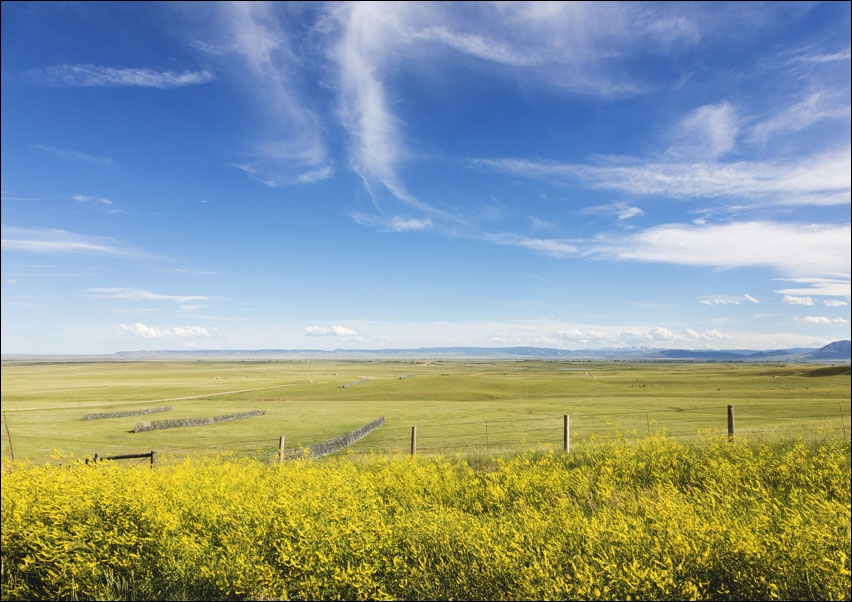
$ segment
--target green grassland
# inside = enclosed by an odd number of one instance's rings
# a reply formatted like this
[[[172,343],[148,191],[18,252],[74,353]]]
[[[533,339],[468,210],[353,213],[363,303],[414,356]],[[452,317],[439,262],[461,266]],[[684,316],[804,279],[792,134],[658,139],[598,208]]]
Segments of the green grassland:
[[[3,363],[2,370],[2,456],[48,463],[57,450],[62,457],[139,453],[158,450],[158,461],[214,452],[231,452],[239,457],[265,458],[277,452],[279,437],[284,435],[287,448],[303,446],[341,435],[382,416],[386,424],[348,449],[347,454],[401,454],[409,452],[411,426],[417,426],[418,454],[486,453],[562,447],[563,415],[570,415],[572,445],[589,438],[641,437],[660,432],[676,437],[727,433],[726,407],[735,407],[737,436],[755,439],[831,432],[849,437],[850,367],[783,364],[602,363],[547,361],[423,361],[236,361]],[[265,415],[212,425],[132,433],[135,422],[227,415],[251,410],[267,410]],[[85,414],[146,409],[170,405],[171,411],[157,414],[82,421]]]

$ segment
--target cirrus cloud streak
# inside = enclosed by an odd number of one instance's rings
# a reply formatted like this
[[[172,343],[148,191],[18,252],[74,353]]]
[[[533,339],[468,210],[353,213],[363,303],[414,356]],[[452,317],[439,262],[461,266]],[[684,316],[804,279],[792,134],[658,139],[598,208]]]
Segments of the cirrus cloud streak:
[[[40,85],[62,87],[145,87],[163,89],[168,89],[208,83],[215,79],[210,71],[159,71],[148,68],[109,67],[101,65],[83,64],[62,64],[29,72],[30,79]]]
[[[850,257],[848,251],[852,242],[849,225],[803,225],[756,221],[716,225],[696,225],[666,224],[616,238],[598,237],[588,254],[599,257],[624,261],[654,262],[719,268],[723,269],[758,266],[769,267],[787,276],[798,278],[844,274],[850,274]]]

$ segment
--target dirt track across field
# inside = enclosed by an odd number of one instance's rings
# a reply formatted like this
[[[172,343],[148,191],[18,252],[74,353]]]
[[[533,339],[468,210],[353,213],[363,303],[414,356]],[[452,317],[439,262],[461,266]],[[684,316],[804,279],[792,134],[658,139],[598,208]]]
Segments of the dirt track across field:
[[[102,402],[82,403],[78,405],[53,406],[49,407],[23,408],[4,410],[4,412],[17,412],[72,409],[86,407],[94,407],[131,405],[144,404],[205,398],[247,392],[280,388],[302,384],[306,384],[307,380],[303,382],[291,383],[285,384],[230,391],[202,394],[182,397],[120,402]]]

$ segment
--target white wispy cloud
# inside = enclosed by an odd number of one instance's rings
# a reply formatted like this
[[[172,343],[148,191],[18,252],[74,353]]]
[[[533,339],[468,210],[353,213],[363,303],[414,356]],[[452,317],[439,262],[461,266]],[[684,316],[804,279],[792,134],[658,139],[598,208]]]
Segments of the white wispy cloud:
[[[120,333],[134,336],[146,339],[154,339],[178,337],[183,338],[189,337],[194,338],[200,337],[207,338],[211,338],[211,333],[209,329],[199,326],[189,326],[166,328],[148,326],[140,322],[137,322],[131,325],[123,324],[119,324],[118,329]]]
[[[591,327],[584,324],[548,332],[535,338],[506,335],[505,340],[506,344],[520,345],[525,344],[552,345],[573,348],[591,348],[614,347],[619,348],[645,346],[686,347],[696,349],[717,347],[721,341],[732,347],[742,347],[742,341],[738,341],[736,334],[726,334],[714,329],[699,332],[691,328],[675,329],[659,325],[653,326],[630,326],[624,325]]]
[[[328,178],[332,176],[334,172],[332,165],[327,165],[318,169],[307,171],[296,175],[295,178],[296,182],[306,184],[317,182]]]
[[[41,264],[4,264],[4,273],[10,277],[23,278],[76,278],[81,276],[80,273],[68,271],[57,265]]]
[[[431,218],[411,218],[398,215],[394,216],[374,215],[365,214],[360,212],[352,212],[350,216],[356,223],[376,228],[386,232],[398,232],[415,231],[431,229],[434,225]]]
[[[754,221],[716,225],[698,225],[666,224],[616,237],[599,236],[586,253],[598,257],[620,260],[731,268],[754,266],[770,267],[791,278],[825,278],[834,274],[850,274],[850,256],[848,250],[852,241],[850,225],[804,225]]]
[[[848,48],[835,52],[826,52],[819,48],[811,48],[800,52],[792,59],[796,61],[808,63],[828,63],[842,61],[849,61],[852,56],[852,49]]]
[[[401,133],[401,123],[389,108],[382,72],[388,56],[399,43],[393,35],[402,27],[399,22],[408,8],[405,4],[391,3],[355,2],[339,6],[334,14],[342,26],[343,33],[333,55],[339,70],[340,99],[339,113],[341,121],[350,138],[352,167],[371,191],[376,182],[381,185],[397,198],[420,208],[425,208],[406,188],[398,174],[399,164],[410,156]]]
[[[112,214],[123,213],[121,209],[114,208],[112,200],[92,195],[83,195],[79,194],[73,196],[73,199],[81,203],[94,203],[104,207],[106,211]]]
[[[378,344],[390,342],[390,337],[378,335],[374,335],[368,336],[359,334],[356,330],[338,325],[330,326],[309,326],[304,329],[304,335],[314,337],[330,337],[342,339],[347,343],[355,343]]]
[[[334,171],[331,165],[327,165],[318,169],[301,172],[294,172],[282,171],[282,165],[266,161],[256,161],[252,163],[239,163],[232,166],[244,172],[251,178],[271,188],[299,184],[309,184],[324,180],[332,176]]]
[[[427,27],[413,33],[411,38],[415,41],[432,42],[443,44],[459,52],[491,62],[518,67],[528,67],[533,66],[541,62],[542,58],[534,53],[521,51],[500,40],[494,40],[483,34],[451,31],[446,24],[437,26]]]
[[[40,85],[63,87],[144,87],[166,89],[209,83],[215,79],[211,71],[160,71],[149,68],[114,67],[88,64],[62,64],[28,72],[31,81]]]
[[[734,197],[741,199],[759,199],[782,204],[848,204],[852,178],[852,149],[847,147],[836,152],[830,152],[786,162],[761,162],[757,161],[682,163],[659,162],[629,158],[609,157],[603,165],[574,164],[523,159],[473,159],[472,164],[515,175],[581,184],[594,189],[611,190],[639,196],[663,196],[682,199]]]
[[[84,291],[85,297],[113,299],[127,301],[167,301],[179,304],[191,304],[195,302],[210,300],[211,297],[200,295],[168,295],[151,292],[146,290],[127,288],[91,288]]]
[[[92,155],[80,152],[73,149],[59,148],[39,143],[27,145],[32,148],[51,153],[65,160],[80,161],[91,163],[104,166],[113,166],[114,162],[109,158]]]
[[[308,335],[318,348],[329,349],[358,342],[371,349],[385,348],[390,340],[396,348],[471,346],[540,346],[567,349],[589,349],[655,347],[700,349],[746,349],[763,350],[793,347],[819,347],[844,337],[841,323],[821,326],[822,334],[805,328],[800,332],[764,332],[759,329],[723,328],[684,324],[625,322],[614,316],[611,322],[583,323],[548,318],[507,320],[441,320],[407,321],[357,320],[345,322],[348,326],[339,326],[343,335],[336,335],[332,326],[303,323],[284,324],[240,321],[238,329],[225,328],[214,333],[222,348],[301,348]],[[312,328],[313,334],[309,334],[306,328]]]
[[[658,326],[649,331],[646,335],[647,340],[657,342],[668,342],[676,340],[677,336],[670,330],[664,327]]]
[[[614,215],[620,220],[624,220],[643,215],[645,213],[641,208],[622,202],[606,205],[592,206],[581,209],[578,213],[585,215],[597,214]]]
[[[709,305],[739,305],[746,301],[751,303],[758,304],[759,300],[748,294],[740,296],[724,295],[714,295],[706,296],[701,298],[701,303]]]
[[[10,194],[3,192],[2,198],[0,196],[0,201],[41,201],[46,199],[38,197],[28,197],[18,196]]]
[[[436,7],[427,23],[423,18],[415,38],[441,44],[464,56],[475,58],[506,69],[505,76],[556,92],[606,97],[615,97],[639,93],[648,86],[635,73],[623,68],[622,59],[639,48],[652,53],[676,46],[690,47],[700,39],[698,27],[688,12],[675,10],[662,14],[639,3],[576,3],[518,2],[517,3],[477,4],[472,9],[460,8],[456,3],[434,3]]]
[[[847,302],[839,300],[824,300],[823,302],[826,306],[834,308],[843,307],[847,306],[848,304]]]
[[[784,295],[782,298],[782,302],[786,304],[808,306],[812,306],[816,303],[812,297],[799,297],[788,295]]]
[[[225,74],[238,84],[265,129],[251,133],[254,139],[243,152],[250,158],[235,165],[251,177],[271,187],[315,182],[330,177],[333,171],[327,160],[328,151],[319,114],[312,106],[305,91],[304,54],[294,48],[286,12],[290,9],[287,3],[238,2],[213,4],[215,18],[191,44],[208,58],[218,62]]]
[[[704,157],[710,159],[715,159],[724,155],[734,148],[739,128],[738,121],[733,108],[729,103],[725,102],[717,105],[707,105],[697,108],[680,120],[675,127],[670,135],[671,145],[668,151],[669,155],[676,157]]]
[[[42,228],[22,228],[3,225],[2,230],[2,250],[52,254],[57,253],[72,253],[135,257],[150,257],[142,252],[120,244],[111,238],[80,234],[58,229]]]
[[[333,325],[328,327],[314,326],[305,327],[305,334],[311,336],[325,336],[348,337],[354,337],[359,335],[356,331],[346,327],[338,325]]]
[[[103,198],[99,198],[95,196],[91,195],[82,195],[78,194],[73,196],[73,199],[79,202],[84,203],[91,202],[95,202],[109,206],[112,205],[112,201],[108,199]]]
[[[617,214],[619,219],[624,220],[644,214],[643,210],[637,207],[631,206],[626,207]]]
[[[850,276],[848,270],[844,275],[843,272],[837,272],[837,276],[833,277],[806,277],[790,278],[782,279],[791,282],[795,282],[804,286],[796,288],[787,288],[773,291],[779,295],[802,296],[806,296],[813,295],[818,296],[841,297],[849,298],[852,293],[852,283],[850,283]]]
[[[435,74],[434,65],[461,65],[459,58],[480,60],[496,69],[493,74],[515,81],[520,78],[530,85],[561,94],[588,94],[606,97],[638,93],[646,84],[631,80],[632,72],[623,68],[623,59],[638,47],[667,48],[674,44],[692,45],[700,38],[687,10],[663,15],[638,4],[512,3],[393,3],[359,2],[330,5],[329,14],[340,37],[331,54],[339,76],[339,118],[349,135],[351,164],[373,196],[379,185],[400,200],[427,212],[433,209],[410,192],[400,174],[402,164],[412,158],[403,123],[392,109],[394,102],[389,90],[396,75],[406,69],[414,71],[423,63]],[[718,135],[715,140],[717,147],[724,142]]]
[[[569,241],[562,239],[549,239],[525,237],[512,233],[487,233],[482,235],[483,239],[493,244],[504,246],[513,246],[525,248],[556,258],[561,258],[575,256],[580,252],[577,247]]]
[[[765,142],[776,133],[793,133],[801,131],[819,122],[838,119],[849,120],[852,113],[848,100],[848,92],[844,93],[839,90],[820,90],[811,93],[806,97],[769,118],[759,122],[752,127],[749,135],[754,141]]]
[[[803,322],[811,324],[845,324],[849,322],[846,319],[838,317],[834,318],[830,318],[822,316],[806,316],[804,317],[798,317],[794,318],[794,322],[795,321]]]
[[[212,335],[207,328],[196,326],[185,326],[181,327],[175,327],[171,329],[174,336],[184,337],[188,336],[191,337],[203,337],[208,338]]]

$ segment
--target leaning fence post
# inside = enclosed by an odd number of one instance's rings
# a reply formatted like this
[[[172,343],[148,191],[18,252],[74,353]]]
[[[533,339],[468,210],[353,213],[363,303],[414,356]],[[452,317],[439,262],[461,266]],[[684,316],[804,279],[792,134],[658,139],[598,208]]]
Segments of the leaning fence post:
[[[563,450],[565,453],[569,453],[570,446],[569,425],[569,416],[564,414],[563,437]]]
[[[7,437],[9,444],[10,453],[12,461],[14,461],[14,454],[13,450],[11,437],[8,426],[8,422],[6,416],[6,412],[3,412],[3,421],[5,428]]]
[[[733,440],[735,433],[734,408],[732,405],[727,405],[727,418],[728,436],[729,440]]]
[[[279,436],[279,464],[283,463],[285,455],[285,436]]]
[[[412,426],[411,429],[411,456],[416,455],[416,426]]]

